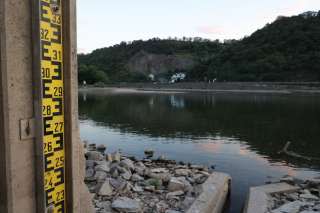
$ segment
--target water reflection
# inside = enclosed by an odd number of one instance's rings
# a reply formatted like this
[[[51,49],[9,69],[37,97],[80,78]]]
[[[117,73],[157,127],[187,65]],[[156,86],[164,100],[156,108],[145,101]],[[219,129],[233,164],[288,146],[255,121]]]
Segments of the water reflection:
[[[185,100],[184,98],[180,96],[170,95],[170,100],[171,106],[179,109],[185,108]]]
[[[292,141],[291,150],[312,157],[320,156],[320,97],[312,96],[250,95],[228,95],[220,94],[212,95],[188,94],[116,93],[80,93],[79,100],[82,138],[98,143],[105,143],[110,151],[121,149],[129,153],[142,157],[144,148],[154,148],[156,152],[178,160],[189,161],[211,165],[216,165],[217,170],[226,172],[232,175],[233,179],[232,204],[228,212],[240,212],[248,187],[262,184],[266,181],[278,178],[286,174],[300,176],[317,175],[315,171],[320,167],[320,163],[303,161],[277,154],[287,141]]]
[[[110,94],[106,96],[96,95],[89,95],[85,93],[80,95],[80,116],[89,118],[105,126],[122,129],[121,131],[147,135],[154,137],[210,138],[220,136],[231,138],[248,143],[254,150],[275,160],[287,160],[276,154],[288,140],[293,144],[291,148],[297,152],[310,156],[320,156],[319,134],[320,130],[320,103],[318,97],[263,96],[259,95],[240,96],[236,95],[187,95],[189,94],[169,95],[145,94],[128,94],[114,95]]]

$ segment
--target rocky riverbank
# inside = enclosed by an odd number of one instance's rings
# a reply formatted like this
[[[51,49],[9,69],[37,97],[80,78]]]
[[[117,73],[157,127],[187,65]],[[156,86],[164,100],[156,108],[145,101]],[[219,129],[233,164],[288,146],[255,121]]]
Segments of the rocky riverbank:
[[[284,193],[273,194],[270,199],[269,213],[316,213],[320,212],[320,177],[312,179],[306,180],[301,180],[288,176],[281,179],[281,182],[285,182],[293,186],[297,187],[297,190],[292,192]]]
[[[152,158],[153,152],[150,150],[146,151],[147,158],[139,160],[129,156],[125,156],[118,152],[111,154],[105,154],[105,147],[102,146],[96,147],[93,143],[86,148],[85,156],[86,158],[86,172],[85,181],[92,195],[95,208],[97,213],[118,212],[134,212],[157,213],[173,213],[186,212],[190,207],[202,191],[202,185],[208,178],[212,172],[207,166],[180,163],[160,157],[156,159]]]

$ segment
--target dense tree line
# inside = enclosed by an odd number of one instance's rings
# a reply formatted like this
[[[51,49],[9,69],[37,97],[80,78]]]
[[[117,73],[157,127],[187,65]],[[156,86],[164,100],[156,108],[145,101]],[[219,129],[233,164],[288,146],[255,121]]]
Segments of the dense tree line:
[[[116,82],[139,82],[148,81],[148,77],[140,73],[134,73],[129,71],[127,65],[129,59],[142,50],[149,53],[170,55],[177,54],[191,54],[196,61],[196,64],[193,69],[187,70],[187,79],[190,81],[202,81],[208,79],[216,79],[219,81],[320,81],[320,12],[308,12],[292,17],[280,17],[272,23],[255,32],[251,36],[238,40],[230,40],[222,42],[217,40],[213,41],[200,38],[171,38],[163,40],[156,38],[145,41],[140,40],[126,43],[125,42],[106,48],[98,49],[89,54],[81,54],[78,56],[79,66],[79,82],[85,80],[88,84],[99,82],[107,83]]]
[[[148,80],[147,76],[140,73],[135,73],[129,72],[127,65],[129,59],[142,50],[149,53],[170,55],[177,54],[191,54],[197,58],[206,58],[210,57],[221,48],[222,44],[217,41],[212,41],[199,38],[185,38],[181,39],[173,38],[162,40],[158,38],[154,38],[147,41],[139,40],[127,43],[125,42],[106,48],[98,49],[87,55],[81,54],[78,55],[79,69],[79,80],[81,83],[84,79],[90,84],[99,81],[106,82],[139,82]]]

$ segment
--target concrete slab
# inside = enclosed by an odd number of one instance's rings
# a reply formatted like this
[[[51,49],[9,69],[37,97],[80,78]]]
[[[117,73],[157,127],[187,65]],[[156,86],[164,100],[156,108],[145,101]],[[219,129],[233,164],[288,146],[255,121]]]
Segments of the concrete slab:
[[[203,191],[200,195],[194,202],[190,208],[188,209],[187,213],[218,213],[222,212],[228,195],[230,190],[231,177],[228,174],[215,172],[211,175],[203,185]]]
[[[290,185],[286,183],[275,183],[277,184],[262,185],[264,186],[254,187],[250,188],[249,194],[246,205],[244,209],[244,213],[266,213],[268,209],[269,199],[270,199],[270,195],[277,193],[287,193],[294,192],[300,189],[297,187]]]

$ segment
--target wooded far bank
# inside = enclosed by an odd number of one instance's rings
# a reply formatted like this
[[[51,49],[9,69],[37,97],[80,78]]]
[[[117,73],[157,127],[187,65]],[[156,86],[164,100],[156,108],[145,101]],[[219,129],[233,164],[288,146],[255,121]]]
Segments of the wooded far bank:
[[[78,54],[79,74],[79,83],[85,81],[89,84],[101,83],[138,82],[148,82],[152,81],[163,82],[170,82],[175,73],[183,73],[187,76],[182,80],[193,82],[215,80],[220,82],[229,81],[241,81],[250,82],[254,81],[279,82],[316,82],[320,80],[320,12],[307,12],[296,16],[288,17],[279,17],[272,23],[266,25],[249,36],[239,40],[214,41],[200,38],[175,38],[161,39],[155,38],[145,41],[139,40],[131,42],[126,42],[110,47],[98,49],[89,54]]]

